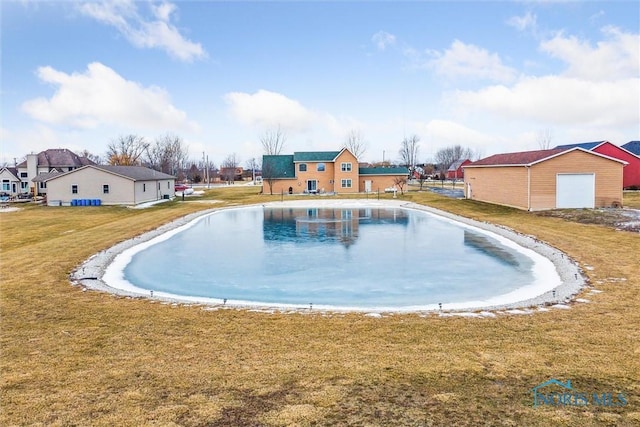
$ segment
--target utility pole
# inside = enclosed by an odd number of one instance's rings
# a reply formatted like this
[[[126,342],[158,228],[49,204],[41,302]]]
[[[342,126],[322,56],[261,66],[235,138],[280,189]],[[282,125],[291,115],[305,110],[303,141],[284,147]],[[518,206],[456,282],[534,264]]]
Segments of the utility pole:
[[[210,188],[210,170],[208,156],[207,154],[206,159],[206,170],[207,184],[207,188]]]

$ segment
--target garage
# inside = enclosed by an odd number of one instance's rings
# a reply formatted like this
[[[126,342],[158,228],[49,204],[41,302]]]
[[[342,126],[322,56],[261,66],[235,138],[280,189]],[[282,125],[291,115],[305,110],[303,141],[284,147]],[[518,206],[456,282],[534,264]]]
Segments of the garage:
[[[595,173],[573,174],[564,173],[566,174],[557,174],[556,185],[556,208],[595,208]]]
[[[570,149],[555,149],[496,154],[464,166],[465,194],[468,199],[499,204],[532,211],[554,209],[615,207],[622,206],[623,169],[628,162],[578,147]]]

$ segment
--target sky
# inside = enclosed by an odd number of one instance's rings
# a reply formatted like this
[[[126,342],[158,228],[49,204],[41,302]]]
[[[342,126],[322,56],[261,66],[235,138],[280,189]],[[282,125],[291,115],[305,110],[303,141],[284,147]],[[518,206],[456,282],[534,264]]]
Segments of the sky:
[[[264,155],[260,137],[279,127],[287,136],[283,152],[340,150],[349,132],[358,131],[367,144],[361,161],[398,161],[402,139],[416,135],[420,138],[418,159],[428,163],[439,149],[454,145],[468,147],[481,157],[503,152],[537,150],[546,136],[554,145],[607,140],[619,145],[640,138],[640,4],[635,1],[418,1],[404,2],[362,1],[287,1],[51,1],[0,1],[1,26],[0,79],[0,164],[12,165],[30,153],[57,147],[104,156],[110,142],[128,134],[143,136],[150,142],[167,134],[179,136],[188,148],[189,158],[197,162],[205,157],[218,166],[233,153],[243,165]]]

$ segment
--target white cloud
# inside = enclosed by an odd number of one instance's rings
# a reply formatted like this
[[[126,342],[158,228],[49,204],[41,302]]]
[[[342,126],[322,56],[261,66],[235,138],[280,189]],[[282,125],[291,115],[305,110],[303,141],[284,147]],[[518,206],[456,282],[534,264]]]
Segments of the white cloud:
[[[318,118],[317,114],[309,110],[296,101],[281,94],[264,90],[260,90],[253,94],[238,92],[227,93],[224,97],[234,118],[245,125],[269,128],[279,126],[290,131],[307,131]]]
[[[372,36],[371,41],[376,45],[379,50],[385,50],[389,46],[394,45],[396,41],[396,37],[392,34],[388,33],[384,31],[379,31]]]
[[[118,125],[128,127],[168,130],[166,129],[195,130],[198,126],[188,120],[186,114],[172,105],[168,94],[163,89],[156,87],[144,87],[136,82],[126,80],[112,69],[98,62],[89,64],[85,73],[67,74],[48,66],[39,68],[37,74],[41,81],[57,87],[55,92],[51,98],[38,98],[23,102],[22,109],[32,117],[42,122],[69,126],[79,128],[93,128],[103,125]]]
[[[515,70],[503,64],[498,54],[490,52],[486,50],[471,44],[467,44],[455,39],[450,48],[441,53],[436,51],[429,52],[436,58],[429,61],[427,65],[435,70],[438,74],[451,78],[464,78],[485,79],[502,82],[508,82],[513,80],[515,76]]]
[[[566,63],[568,67],[564,74],[569,77],[584,79],[594,81],[609,81],[637,77],[640,73],[640,34],[626,33],[614,27],[606,27],[601,30],[606,40],[599,41],[595,47],[585,40],[581,40],[574,36],[566,36],[561,33],[549,40],[542,42],[540,47],[542,51]]]
[[[514,16],[507,20],[507,24],[515,28],[519,31],[525,31],[530,30],[535,32],[537,27],[537,16],[529,11],[523,16]]]
[[[157,6],[150,4],[151,11],[155,19],[149,19],[139,14],[135,3],[131,0],[112,0],[99,2],[87,2],[79,5],[78,10],[83,14],[93,18],[100,22],[113,26],[135,46],[139,48],[158,48],[164,50],[173,57],[182,61],[188,62],[206,57],[206,52],[200,43],[195,43],[185,38],[175,26],[171,24],[171,16],[177,8],[173,3],[165,2]]]
[[[594,82],[559,76],[546,76],[541,78],[530,77],[524,78],[512,87],[501,85],[487,87],[478,91],[459,91],[454,96],[454,100],[460,105],[473,110],[487,111],[506,118],[537,121],[562,125],[615,126],[627,126],[637,123],[640,106],[638,95],[640,88],[640,79],[627,79],[614,82]]]

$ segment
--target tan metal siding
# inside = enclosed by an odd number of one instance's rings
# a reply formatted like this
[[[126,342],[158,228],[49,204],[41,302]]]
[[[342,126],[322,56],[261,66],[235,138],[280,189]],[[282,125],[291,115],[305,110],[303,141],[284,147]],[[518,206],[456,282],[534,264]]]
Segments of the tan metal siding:
[[[531,210],[554,209],[556,205],[556,175],[560,173],[595,173],[595,207],[610,207],[615,203],[622,204],[623,164],[584,152],[577,150],[531,166]]]
[[[464,176],[465,186],[465,195],[472,199],[526,209],[528,208],[527,180],[527,169],[522,166],[510,166],[506,167],[485,167],[465,168]],[[470,184],[471,186],[471,198],[467,193]]]

